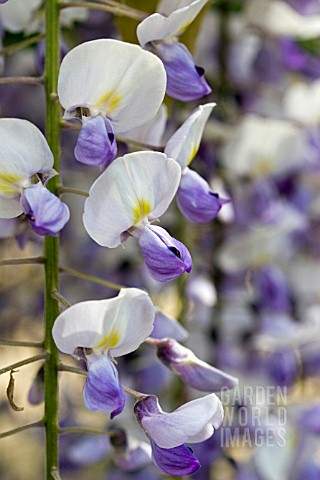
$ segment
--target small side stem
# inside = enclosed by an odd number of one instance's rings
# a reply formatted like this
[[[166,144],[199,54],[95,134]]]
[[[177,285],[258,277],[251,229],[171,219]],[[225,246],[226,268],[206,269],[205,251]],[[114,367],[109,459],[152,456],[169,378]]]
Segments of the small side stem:
[[[43,342],[38,342],[18,341],[14,341],[4,340],[0,339],[0,346],[4,346],[21,347],[28,347],[39,348],[43,348]]]
[[[33,356],[10,365],[1,369],[0,370],[0,375],[1,375],[15,369],[28,364],[33,363],[40,360],[48,359],[48,355],[45,351],[43,353]]]
[[[2,48],[0,51],[0,55],[5,56],[7,56],[34,44],[38,42],[44,38],[46,36],[42,33],[39,34],[31,37],[27,39]]]
[[[0,260],[0,266],[17,265],[37,264],[44,264],[44,257],[28,257],[24,258],[8,259]]]
[[[69,434],[80,434],[99,435],[110,435],[108,432],[99,430],[91,429],[84,427],[67,427],[65,428],[61,428],[59,429],[59,433],[60,435]]]
[[[89,197],[89,193],[85,191],[78,189],[70,187],[65,187],[61,186],[59,190],[60,194],[61,195],[66,194],[70,194],[77,195],[85,197]]]
[[[0,84],[16,83],[31,84],[35,84],[42,85],[43,83],[43,79],[42,77],[22,76],[13,76],[11,77],[7,76],[9,77],[4,77],[0,78]]]
[[[127,288],[125,286],[108,281],[95,276],[90,275],[70,268],[60,267],[59,269],[60,273],[61,273],[72,276],[98,284],[105,286],[111,289],[119,291],[123,288]]]
[[[140,12],[137,10],[125,7],[124,5],[120,5],[116,6],[108,4],[101,4],[93,2],[83,1],[73,1],[66,3],[60,1],[60,9],[76,7],[81,7],[93,9],[100,10],[111,13],[117,16],[123,16],[141,21],[147,16],[144,12]]]
[[[63,295],[60,294],[57,290],[53,290],[51,296],[55,299],[62,305],[66,308],[69,308],[71,305],[66,299]]]
[[[0,438],[4,438],[15,434],[20,432],[26,430],[33,428],[42,427],[44,426],[42,420],[29,424],[21,426],[6,432],[0,433]]]

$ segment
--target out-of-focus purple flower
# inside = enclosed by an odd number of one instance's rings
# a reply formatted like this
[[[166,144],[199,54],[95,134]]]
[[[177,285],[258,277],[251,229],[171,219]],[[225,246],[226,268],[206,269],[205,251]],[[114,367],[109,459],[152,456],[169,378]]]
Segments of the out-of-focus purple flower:
[[[93,117],[83,117],[82,122],[83,126],[78,137],[74,152],[77,160],[81,163],[95,166],[100,165],[103,171],[112,161],[115,157],[117,152],[117,145],[113,128],[109,119],[100,115]]]
[[[119,379],[117,370],[111,360],[106,355],[101,355],[100,357],[88,358],[88,377],[83,392],[84,404],[91,410],[95,410],[111,412],[110,417],[111,419],[122,412],[125,404],[125,395]]]
[[[227,199],[220,198],[219,195],[213,192],[207,182],[196,172],[186,168],[182,173],[180,185],[177,194],[177,199],[178,207],[186,218],[191,221],[197,223],[206,223],[214,219],[218,214],[223,205],[231,201]]]
[[[73,463],[78,466],[82,466],[92,464],[98,462],[103,459],[109,454],[111,450],[110,441],[106,432],[106,435],[97,435],[86,437],[75,443],[68,449],[67,454],[69,460]]]
[[[39,183],[25,189],[20,201],[23,210],[33,230],[38,234],[43,236],[47,235],[56,236],[58,231],[62,230],[65,225],[69,220],[70,214],[68,207],[63,202],[40,183]]]
[[[292,350],[288,349],[284,349],[273,353],[268,357],[266,367],[269,374],[275,384],[281,387],[285,386],[290,387],[293,385],[297,378],[299,370],[299,366],[296,353]]]
[[[39,75],[43,75],[45,67],[45,40],[40,40],[37,45],[36,49],[35,60],[35,66],[37,71]],[[61,62],[62,60],[69,50],[69,48],[65,42],[61,38],[60,40],[60,58]]]
[[[111,431],[110,439],[111,443],[114,448],[113,462],[123,471],[128,472],[133,472],[141,469],[151,463],[151,450],[150,445],[145,442],[136,441],[127,438],[126,432],[122,429],[116,428]]]
[[[38,371],[29,391],[28,396],[28,400],[31,405],[37,405],[41,404],[44,400],[44,368],[45,367],[41,366]]]
[[[285,37],[280,39],[280,47],[282,56],[282,60],[286,68],[293,71],[298,71],[312,78],[318,78],[320,75],[320,60],[319,55],[313,53],[304,48],[302,44],[289,37]]]
[[[163,62],[167,75],[167,87],[166,91],[169,96],[182,101],[193,101],[211,93],[211,89],[207,83],[204,77],[205,70],[202,67],[195,65],[193,58],[186,46],[179,42],[167,43],[163,42],[157,45],[156,52]]]
[[[285,277],[280,269],[275,265],[268,265],[257,271],[254,276],[254,287],[257,293],[258,301],[259,306],[264,309],[268,309],[285,312],[289,310],[290,303],[288,287]]]
[[[192,267],[192,260],[189,252],[183,244],[169,235],[162,227],[151,225],[145,225],[143,229],[137,231],[135,234],[138,238],[139,245],[147,267],[151,275],[155,280],[164,282],[169,281],[178,277],[185,272],[190,272]]]
[[[233,388],[238,384],[238,380],[234,377],[222,371],[215,368],[203,361],[197,358],[191,350],[181,345],[173,339],[164,339],[157,344],[157,354],[159,358],[165,365],[182,378],[182,380],[192,387],[202,391],[211,392],[217,392],[223,389],[229,389]]]
[[[0,0],[0,4],[6,3],[8,0]]]
[[[319,403],[315,405],[314,405],[303,412],[300,417],[299,422],[300,426],[305,430],[317,435],[320,435],[320,405]]]

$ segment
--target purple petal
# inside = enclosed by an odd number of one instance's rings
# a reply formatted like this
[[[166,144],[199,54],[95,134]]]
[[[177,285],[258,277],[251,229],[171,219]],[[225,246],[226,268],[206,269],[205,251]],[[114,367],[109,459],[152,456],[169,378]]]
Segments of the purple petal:
[[[151,225],[146,225],[144,229],[139,231],[138,238],[140,248],[150,274],[155,280],[162,282],[169,281],[180,276],[185,272],[190,272],[192,267],[192,261],[190,253],[183,244],[169,235],[163,228]]]
[[[84,164],[94,166],[100,166],[104,170],[112,161],[115,157],[117,152],[117,146],[114,131],[111,123],[108,119],[99,115],[95,117],[83,117],[83,125],[78,138],[74,153],[77,160]]]
[[[152,458],[155,464],[159,469],[167,474],[175,476],[180,476],[189,475],[197,471],[201,466],[197,458],[193,454],[191,449],[184,444],[174,448],[169,449],[165,449],[161,448],[157,445],[151,440],[152,454]]]
[[[110,443],[109,439],[107,435],[96,435],[84,438],[72,445],[68,451],[68,457],[74,464],[79,466],[92,464],[100,461],[107,456],[111,449]]]
[[[288,287],[285,277],[281,270],[276,265],[270,265],[264,267],[257,271],[254,277],[254,286],[257,293],[259,305],[261,308],[279,311],[288,311],[290,306],[290,301]]]
[[[180,185],[177,194],[177,201],[179,209],[188,220],[197,223],[207,223],[215,218],[224,204],[229,202],[229,200],[223,199],[213,192],[207,182],[197,173],[189,169],[187,169],[182,175]]]
[[[230,389],[235,387],[238,383],[237,379],[218,369],[198,359],[191,350],[181,345],[173,339],[164,339],[157,347],[157,354],[159,359],[169,368],[183,379],[188,385],[201,391],[212,392],[220,391],[223,389]]]
[[[63,228],[68,221],[70,216],[69,209],[63,202],[40,183],[25,189],[20,201],[23,210],[33,230],[38,234],[43,236],[47,235],[56,236],[59,231]]]
[[[200,98],[212,92],[204,77],[204,69],[195,65],[192,55],[184,45],[178,42],[168,43],[162,42],[157,45],[156,52],[163,62],[167,75],[167,94],[176,99],[184,101],[192,101]]]
[[[101,355],[89,363],[87,380],[83,390],[83,396],[85,405],[91,410],[95,411],[96,410],[111,412],[110,419],[121,413],[125,404],[125,395],[119,380],[118,373],[116,368],[109,358],[104,355]]]

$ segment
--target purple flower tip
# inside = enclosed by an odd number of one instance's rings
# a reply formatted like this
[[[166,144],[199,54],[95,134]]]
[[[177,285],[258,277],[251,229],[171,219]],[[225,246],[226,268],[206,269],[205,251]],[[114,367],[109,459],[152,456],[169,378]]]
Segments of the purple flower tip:
[[[96,357],[92,360],[89,359],[88,374],[87,380],[83,390],[83,396],[85,405],[91,410],[97,410],[111,412],[110,417],[111,419],[122,412],[125,404],[125,395],[119,380],[117,369],[108,357],[101,355],[100,357]]]
[[[178,476],[182,476],[189,475],[197,471],[201,467],[200,463],[193,453],[191,449],[184,444],[170,449],[164,449],[159,447],[156,443],[151,440],[152,454],[152,458],[156,466],[162,471],[169,475]]]
[[[94,166],[100,166],[103,171],[112,161],[115,157],[117,152],[117,146],[114,131],[111,123],[108,119],[99,115],[95,117],[83,117],[83,125],[78,138],[74,153],[77,160],[84,164]]]
[[[183,101],[192,101],[203,97],[212,92],[204,77],[204,69],[196,65],[195,64],[192,56],[186,46],[178,42],[168,44],[168,43],[163,42],[158,44],[156,52],[163,62],[167,75],[167,94],[176,99]]]
[[[219,195],[214,193],[206,181],[198,174],[188,168],[182,175],[180,185],[177,194],[177,201],[179,209],[188,220],[197,223],[207,223],[215,218],[224,204],[229,203],[230,200],[220,198]]]
[[[150,225],[146,225],[143,230],[139,230],[138,240],[141,251],[151,276],[157,281],[164,282],[172,280],[180,276],[185,272],[190,272],[192,267],[192,261],[191,256],[187,248],[180,242],[172,237],[161,227]]]
[[[70,213],[68,207],[63,202],[40,183],[39,183],[25,189],[20,201],[23,210],[33,230],[38,234],[44,236],[48,235],[55,236],[65,225],[69,221]]]

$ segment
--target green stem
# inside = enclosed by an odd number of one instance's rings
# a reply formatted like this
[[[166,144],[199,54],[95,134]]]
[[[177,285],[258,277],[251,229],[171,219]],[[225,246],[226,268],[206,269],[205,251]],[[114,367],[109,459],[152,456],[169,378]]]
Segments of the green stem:
[[[52,298],[56,299],[58,302],[66,308],[69,308],[71,305],[62,294],[55,290],[53,290],[52,293]]]
[[[63,435],[64,434],[80,434],[99,435],[109,435],[111,434],[105,431],[92,429],[91,429],[84,427],[68,427],[64,428],[60,428],[59,430],[59,434]]]
[[[36,422],[18,427],[12,430],[6,432],[0,433],[0,438],[4,438],[15,434],[28,429],[39,427],[43,427],[43,423],[42,420]]]
[[[81,196],[85,197],[89,197],[89,193],[85,191],[78,189],[70,187],[62,187],[61,185],[59,192],[60,190],[60,195],[67,194],[72,194]]]
[[[63,273],[72,276],[95,283],[101,285],[105,286],[111,289],[119,291],[123,288],[127,288],[125,286],[108,281],[95,276],[90,275],[79,271],[74,269],[61,267],[59,269],[60,273]]]
[[[9,259],[0,260],[0,266],[18,265],[37,264],[43,264],[45,260],[44,257],[29,257],[25,258],[21,258]]]
[[[52,337],[52,329],[54,322],[60,311],[58,300],[52,297],[52,292],[59,290],[58,272],[59,268],[59,237],[46,236],[44,245],[45,263],[45,332],[44,347],[50,355],[45,364],[45,409],[44,418],[46,433],[46,480],[53,480],[59,477],[58,470],[58,367],[59,362],[58,351]],[[46,96],[46,138],[54,157],[54,169],[59,173],[60,143],[60,123],[61,111],[57,95],[57,84],[60,61],[59,5],[58,0],[45,0],[45,21],[46,33],[45,72],[44,76]],[[59,174],[49,181],[48,188],[57,195],[60,184]]]
[[[0,339],[0,345],[3,346],[23,347],[43,348],[43,342],[38,342],[18,341],[14,341],[4,340]]]
[[[2,77],[0,80],[0,84],[16,83],[31,84],[36,84],[40,85],[44,82],[42,77],[24,76],[16,76],[8,77],[10,76],[6,77]]]
[[[61,9],[73,7],[82,7],[99,10],[105,11],[113,14],[117,16],[122,16],[142,21],[147,16],[144,12],[140,12],[134,9],[128,8],[124,5],[119,5],[117,6],[85,1],[72,1],[67,3],[61,2],[60,5]]]
[[[15,369],[28,364],[33,363],[40,360],[47,359],[48,359],[48,354],[45,352],[42,353],[34,356],[20,361],[10,365],[1,369],[0,370],[0,375],[1,375]]]
[[[14,44],[3,47],[0,51],[0,55],[10,55],[16,52],[34,44],[38,42],[44,38],[44,34],[40,33],[20,42],[14,43]]]

